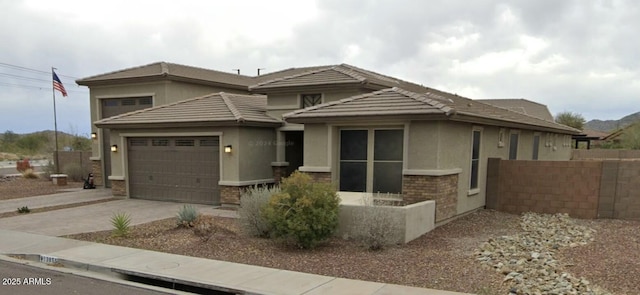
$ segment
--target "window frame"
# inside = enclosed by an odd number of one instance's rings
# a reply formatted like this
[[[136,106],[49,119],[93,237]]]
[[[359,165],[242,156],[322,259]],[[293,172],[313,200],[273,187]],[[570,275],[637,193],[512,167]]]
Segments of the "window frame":
[[[300,103],[300,107],[304,109],[304,108],[311,107],[324,103],[324,97],[323,93],[303,93],[299,95]],[[305,100],[307,97],[311,97],[312,96],[317,96],[313,98],[314,100],[318,98],[319,95],[319,100],[318,102],[308,106],[305,106]]]
[[[520,131],[518,130],[512,130],[509,134],[509,140],[508,159],[511,160],[517,160],[518,158],[519,141],[520,137]],[[512,140],[516,135],[515,149],[513,149],[512,144],[513,144]],[[513,150],[515,154],[512,157],[512,152]]]
[[[468,195],[471,195],[479,193],[480,185],[480,169],[482,157],[482,143],[483,127],[473,127],[471,134],[471,145],[469,178],[469,190]],[[478,135],[477,151],[475,150],[476,146],[475,144],[476,134]],[[475,174],[474,176],[474,161],[476,165]],[[474,154],[477,154],[477,158],[474,158]],[[475,186],[473,185],[475,181]]]

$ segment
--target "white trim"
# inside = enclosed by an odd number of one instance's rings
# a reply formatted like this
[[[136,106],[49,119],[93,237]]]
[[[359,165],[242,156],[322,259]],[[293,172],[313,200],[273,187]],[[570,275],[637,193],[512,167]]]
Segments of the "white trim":
[[[410,175],[431,176],[441,176],[459,174],[462,172],[462,168],[454,168],[452,169],[435,169],[431,170],[423,169],[404,169],[403,171],[403,175]]]
[[[114,176],[112,175],[107,177],[109,178],[107,179],[112,180],[126,180],[126,177],[124,176]]]
[[[101,159],[101,157],[99,156],[97,157],[90,157],[89,160],[92,161],[100,161]]]
[[[276,167],[285,167],[289,166],[289,162],[271,162],[271,166]]]
[[[220,180],[217,185],[224,186],[246,186],[260,184],[269,183],[273,183],[276,181],[272,178],[267,178],[269,179],[252,180],[244,181],[228,181]]]
[[[331,172],[331,167],[313,166],[301,166],[297,169],[301,172]]]
[[[468,190],[467,195],[468,196],[472,196],[476,195],[480,193],[480,189],[478,188],[474,188],[476,189],[472,189]]]

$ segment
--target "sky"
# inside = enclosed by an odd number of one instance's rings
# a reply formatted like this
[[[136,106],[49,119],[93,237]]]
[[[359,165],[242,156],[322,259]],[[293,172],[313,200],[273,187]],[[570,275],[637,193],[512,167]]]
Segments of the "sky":
[[[58,130],[86,136],[90,133],[89,88],[75,84],[76,79],[161,61],[232,72],[236,68],[246,75],[255,75],[258,68],[265,72],[297,67],[346,63],[359,67],[474,99],[507,98],[523,98],[547,105],[553,115],[567,111],[581,114],[586,119],[617,119],[640,110],[640,2],[633,0],[510,0],[440,0],[420,1],[398,0],[366,0],[172,1],[113,0],[109,1],[63,0],[0,0],[0,133],[9,130],[20,134],[54,128],[53,96],[51,84],[51,68],[55,67],[69,95],[63,98],[57,91],[55,97]]]

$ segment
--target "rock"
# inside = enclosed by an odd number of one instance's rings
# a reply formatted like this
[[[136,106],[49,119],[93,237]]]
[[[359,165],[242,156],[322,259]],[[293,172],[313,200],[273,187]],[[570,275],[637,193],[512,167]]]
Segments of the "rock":
[[[578,225],[566,214],[547,215],[543,214],[526,213],[522,215],[520,226],[523,231],[513,236],[502,236],[490,239],[479,247],[474,253],[480,263],[492,268],[504,275],[504,282],[511,285],[510,294],[587,294],[592,295],[611,294],[598,288],[594,291],[588,287],[589,281],[583,278],[576,278],[569,273],[563,272],[554,256],[555,251],[563,247],[577,247],[588,243],[593,240],[595,231],[589,228]]]

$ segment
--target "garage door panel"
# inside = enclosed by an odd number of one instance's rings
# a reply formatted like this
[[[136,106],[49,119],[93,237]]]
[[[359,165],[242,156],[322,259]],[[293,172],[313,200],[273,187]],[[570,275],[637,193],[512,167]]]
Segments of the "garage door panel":
[[[160,138],[145,138],[151,144],[144,145],[140,142],[146,142],[144,138],[129,138],[129,178],[131,197],[136,198],[177,201],[212,204],[219,204],[219,190],[218,186],[219,176],[219,139],[215,137],[197,138],[199,137],[187,138],[183,137],[177,138],[164,137]]]

